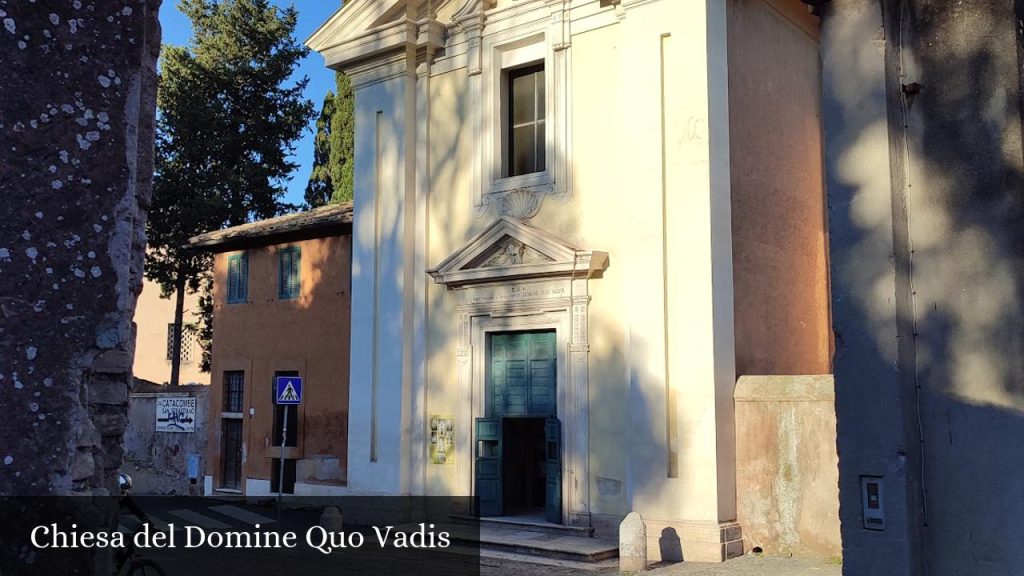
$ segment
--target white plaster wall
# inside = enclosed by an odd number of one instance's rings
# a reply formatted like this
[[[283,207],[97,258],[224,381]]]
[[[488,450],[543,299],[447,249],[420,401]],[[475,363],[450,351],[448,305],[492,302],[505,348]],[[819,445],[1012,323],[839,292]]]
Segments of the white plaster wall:
[[[405,296],[403,292],[406,251],[405,244],[405,200],[406,184],[404,124],[406,119],[407,79],[403,76],[357,88],[355,137],[353,251],[352,290],[352,330],[349,437],[349,487],[354,493],[403,493],[402,465],[403,437],[407,435],[408,402],[403,392],[403,340]],[[377,152],[378,111],[380,113],[379,158]],[[373,429],[374,413],[376,417],[375,442]],[[371,455],[371,444],[375,444],[375,454]]]
[[[626,18],[573,35],[570,56],[572,191],[567,203],[547,198],[541,212],[529,222],[582,248],[609,252],[611,264],[603,278],[591,280],[590,337],[590,513],[617,517],[634,508],[659,517],[714,522],[734,519],[732,424],[731,278],[728,225],[727,135],[722,110],[708,109],[707,14],[701,3],[653,2],[629,9]],[[469,78],[464,68],[431,77],[428,264],[436,265],[494,219],[494,210],[477,220],[471,215],[473,138],[470,121]],[[433,285],[428,290],[427,414],[457,413],[455,295]],[[665,331],[669,332],[672,381],[677,390],[675,419],[680,478],[667,479]],[[429,491],[445,493],[464,485],[459,479],[468,472],[472,446],[460,446],[455,464],[426,466]],[[669,246],[673,306],[667,327],[663,300],[665,245]],[[712,88],[725,95],[724,52]],[[663,234],[663,191],[670,198],[667,242]],[[724,11],[717,11],[715,24],[724,35]],[[664,121],[666,166],[662,162],[662,125]],[[666,85],[664,95],[659,85],[664,64]],[[712,266],[713,255],[726,266]],[[718,301],[712,286],[720,286]]]
[[[735,379],[733,365],[727,118],[721,109],[726,101],[724,2],[650,3],[633,10],[622,23],[621,98],[629,104],[621,166],[629,166],[629,202],[623,205],[623,221],[631,232],[625,244],[627,274],[626,311],[630,324],[628,355],[630,359],[630,490],[632,508],[649,517],[714,523],[735,519],[733,430],[731,397]],[[677,458],[677,478],[668,478],[669,438]],[[663,295],[670,294],[667,309]],[[664,214],[663,222],[652,215]]]
[[[633,509],[657,519],[714,525],[735,518],[732,396],[734,371],[724,2],[692,2],[657,0],[598,10],[596,3],[574,3],[567,60],[570,138],[566,145],[573,182],[566,202],[550,198],[530,223],[583,249],[608,252],[611,263],[603,278],[591,280],[589,383],[589,513],[613,519]],[[431,282],[424,287],[423,302],[410,303],[413,285],[426,280],[425,270],[404,268],[415,254],[432,268],[493,221],[495,209],[475,218],[472,209],[478,132],[471,119],[478,106],[462,56],[445,55],[421,86],[430,96],[425,123],[408,115],[412,80],[400,77],[356,89],[356,179],[352,303],[353,320],[349,470],[351,492],[401,492],[414,485],[431,494],[463,493],[471,486],[472,445],[467,440],[457,444],[454,464],[423,464],[424,448],[408,446],[430,414],[454,414],[457,428],[471,430],[471,414],[459,413],[456,296]],[[409,182],[420,183],[426,209],[422,228],[409,227]],[[377,462],[369,461],[375,353],[377,359]],[[375,199],[376,111],[383,110],[380,193]],[[423,386],[421,413],[409,418],[409,387]],[[409,359],[415,346],[422,346],[425,364],[421,383]],[[409,159],[404,151],[418,137],[430,144]],[[409,321],[423,309],[424,332],[410,331]],[[669,478],[669,450],[674,448],[678,478]],[[663,296],[672,294],[667,312]],[[410,479],[411,469],[424,477]]]

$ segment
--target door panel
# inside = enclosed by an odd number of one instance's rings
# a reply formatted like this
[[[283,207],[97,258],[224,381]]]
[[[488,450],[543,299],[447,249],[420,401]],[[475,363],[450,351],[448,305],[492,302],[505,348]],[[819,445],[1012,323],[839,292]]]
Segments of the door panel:
[[[547,521],[555,523],[562,523],[561,510],[561,432],[559,420],[555,417],[550,417],[545,420],[546,472],[546,500],[545,517]]]
[[[488,366],[487,415],[494,417],[518,417],[535,416],[544,417],[556,414],[555,332],[541,332],[504,333],[491,335]]]
[[[476,418],[476,449],[475,462],[476,480],[477,512],[478,516],[500,516],[503,512],[502,485],[502,423],[501,418]]]

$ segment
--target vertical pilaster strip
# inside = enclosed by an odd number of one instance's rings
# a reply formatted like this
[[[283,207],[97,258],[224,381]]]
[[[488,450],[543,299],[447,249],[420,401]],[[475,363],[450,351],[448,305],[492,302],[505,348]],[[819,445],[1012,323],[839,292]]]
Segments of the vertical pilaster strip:
[[[665,418],[667,473],[667,478],[678,478],[678,435],[676,403],[677,399],[672,387],[669,357],[670,339],[669,320],[670,316],[669,303],[669,277],[666,272],[662,276],[663,306],[664,354]],[[663,34],[661,38],[660,53],[660,76],[659,80],[661,125],[660,135],[661,157],[661,195],[662,207],[661,214],[662,236],[662,266],[665,271],[669,269],[669,229],[667,220],[668,208],[668,166],[666,150],[667,123],[666,112],[665,65],[666,52],[670,49],[671,34]]]
[[[573,278],[569,281],[575,284],[569,310],[570,335],[567,382],[571,389],[567,397],[571,402],[569,409],[573,412],[566,416],[565,447],[569,486],[567,522],[574,525],[590,525],[589,493],[590,481],[587,462],[589,458],[589,439],[586,433],[589,428],[588,310],[590,297],[587,293],[587,280],[585,276],[581,279]]]
[[[374,251],[373,281],[374,289],[373,296],[372,359],[370,413],[369,462],[377,462],[378,423],[379,355],[380,313],[380,297],[379,282],[380,278],[381,220],[380,197],[381,193],[382,137],[383,111],[377,110],[375,121],[374,168]]]
[[[473,438],[473,431],[474,423],[472,419],[473,410],[472,405],[474,401],[472,387],[472,347],[470,342],[471,318],[469,312],[460,312],[458,316],[457,369],[458,402],[457,407],[456,426],[460,433],[460,441],[456,448],[456,472],[461,491],[457,492],[458,495],[472,495],[474,490],[472,484],[473,480],[472,461],[474,453]]]
[[[412,433],[411,494],[425,494],[427,446],[426,441],[427,410],[426,401],[426,341],[427,289],[426,262],[428,245],[427,222],[427,202],[430,178],[428,171],[429,157],[430,68],[433,57],[433,49],[428,45],[423,60],[417,63],[416,88],[415,196],[413,208],[413,232],[411,246],[413,250],[412,283],[414,292],[413,303],[414,309],[412,323],[413,340],[412,345]]]

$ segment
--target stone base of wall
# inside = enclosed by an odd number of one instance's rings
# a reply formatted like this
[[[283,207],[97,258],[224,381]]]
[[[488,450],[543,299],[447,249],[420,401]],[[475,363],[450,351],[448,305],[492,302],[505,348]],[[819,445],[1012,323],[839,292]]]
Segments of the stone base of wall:
[[[645,519],[648,561],[652,563],[661,562],[721,562],[744,554],[743,530],[738,522],[727,522],[723,523]],[[599,514],[591,514],[595,538],[619,540],[619,526],[624,517],[615,515]]]
[[[737,516],[742,525],[747,549],[759,546],[768,555],[796,555],[828,558],[842,556],[838,511],[838,458],[836,448],[836,424],[834,400],[834,381],[831,375],[816,376],[744,376],[739,379],[735,390],[737,469]]]
[[[720,562],[740,556],[744,553],[743,532],[738,522],[722,523],[645,519],[648,543],[648,561],[653,563],[660,562]]]

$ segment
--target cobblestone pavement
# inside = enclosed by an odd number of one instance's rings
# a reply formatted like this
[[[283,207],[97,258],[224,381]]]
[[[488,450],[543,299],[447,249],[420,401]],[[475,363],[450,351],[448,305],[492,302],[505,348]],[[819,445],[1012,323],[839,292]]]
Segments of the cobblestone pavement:
[[[651,576],[841,576],[842,568],[840,564],[826,560],[794,558],[746,556],[718,564],[682,563],[653,567],[646,573]],[[481,576],[566,576],[576,574],[592,574],[596,576],[617,574],[617,561],[606,562],[596,569],[586,569],[568,564],[558,565],[532,563],[529,557],[516,558],[484,558],[481,562]]]

